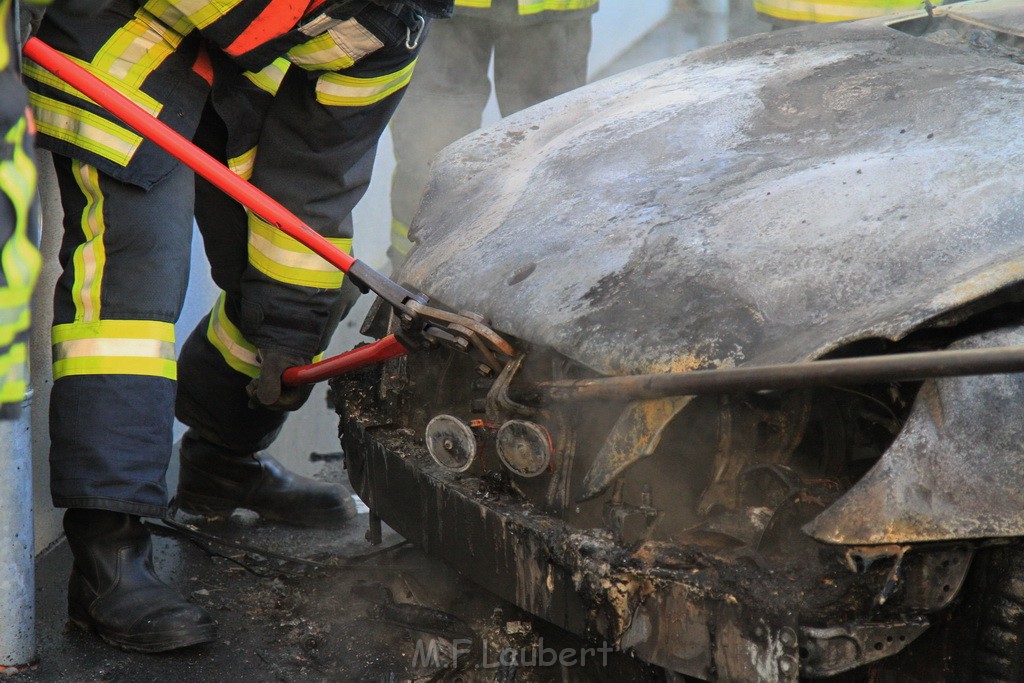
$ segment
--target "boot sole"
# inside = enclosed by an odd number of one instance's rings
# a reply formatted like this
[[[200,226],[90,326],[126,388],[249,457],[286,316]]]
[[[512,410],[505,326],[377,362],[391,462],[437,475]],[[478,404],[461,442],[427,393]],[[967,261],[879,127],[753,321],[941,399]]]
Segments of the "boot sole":
[[[218,498],[180,492],[174,498],[173,505],[186,513],[210,517],[220,516],[228,517],[239,507],[232,502]]]
[[[96,634],[105,642],[124,651],[144,653],[159,653],[213,642],[217,636],[217,626],[213,624],[192,628],[159,633],[147,634],[143,636],[119,633],[105,628],[90,617],[69,613],[69,622],[84,631]]]
[[[235,502],[224,499],[187,493],[179,493],[175,498],[174,503],[177,508],[189,514],[211,517],[228,517],[238,508],[250,509],[257,513],[262,520],[309,528],[334,528],[342,526],[357,516],[353,508],[351,514],[345,514],[349,507],[344,505],[311,513],[305,510],[297,510],[284,514],[263,510],[256,507],[240,506]]]

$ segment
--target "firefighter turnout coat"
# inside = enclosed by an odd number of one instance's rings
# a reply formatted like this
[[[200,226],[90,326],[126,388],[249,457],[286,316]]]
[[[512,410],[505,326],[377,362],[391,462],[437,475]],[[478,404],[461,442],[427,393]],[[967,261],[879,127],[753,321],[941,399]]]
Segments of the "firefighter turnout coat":
[[[754,0],[754,8],[762,18],[776,25],[783,26],[788,24],[823,23],[862,19],[922,9],[925,5],[924,0]],[[940,0],[932,4],[942,4]]]
[[[522,23],[531,23],[551,20],[577,18],[594,13],[598,8],[599,0],[455,0],[456,14],[463,16]]]
[[[32,149],[32,125],[27,113],[26,95],[16,68],[19,46],[15,40],[17,18],[14,14],[12,0],[0,0],[0,419],[16,415],[25,396],[27,388],[27,339],[30,315],[30,300],[40,265],[40,257],[28,233],[33,208],[37,178]]]
[[[52,150],[65,213],[60,276],[54,299],[53,355],[55,380],[51,394],[51,490],[56,506],[101,508],[141,515],[162,515],[167,508],[164,475],[170,455],[174,414],[209,443],[242,454],[269,445],[285,419],[282,413],[250,406],[245,386],[260,374],[261,351],[273,350],[310,361],[324,350],[340,314],[343,274],[224,195],[63,82],[29,62],[26,69],[41,145]],[[451,13],[450,0],[143,0],[114,0],[102,13],[83,23],[51,11],[38,35],[268,193],[340,249],[351,251],[351,211],[367,188],[378,139],[409,82],[431,17]],[[193,210],[221,297],[176,353],[175,326],[188,282]]]

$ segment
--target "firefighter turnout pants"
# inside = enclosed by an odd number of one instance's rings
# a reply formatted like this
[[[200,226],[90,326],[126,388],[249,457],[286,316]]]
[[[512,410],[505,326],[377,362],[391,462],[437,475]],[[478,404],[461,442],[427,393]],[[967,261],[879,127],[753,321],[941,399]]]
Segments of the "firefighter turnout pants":
[[[246,386],[260,371],[257,348],[285,349],[312,359],[326,347],[343,305],[343,274],[179,166],[148,190],[119,181],[80,161],[55,157],[65,214],[65,235],[59,258],[64,269],[56,290],[53,342],[55,380],[51,396],[51,487],[55,506],[97,508],[157,517],[166,511],[165,473],[171,450],[173,414],[213,445],[243,454],[267,447],[284,423],[284,413],[250,407]],[[404,27],[400,39],[349,67],[334,72],[310,71],[279,62],[258,74],[245,74],[243,81],[260,86],[251,92],[241,87],[213,88],[195,140],[288,208],[340,249],[351,249],[351,211],[368,187],[377,141],[399,101],[413,69],[417,51],[406,48]],[[188,280],[193,205],[220,298],[183,344],[176,363],[174,325],[182,306]],[[239,132],[256,134],[239,148]],[[250,106],[239,100],[265,99]]]

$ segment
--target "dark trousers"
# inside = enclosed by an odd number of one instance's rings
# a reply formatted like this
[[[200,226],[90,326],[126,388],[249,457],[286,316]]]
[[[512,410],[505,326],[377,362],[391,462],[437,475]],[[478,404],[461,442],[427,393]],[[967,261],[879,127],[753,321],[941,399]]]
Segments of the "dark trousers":
[[[325,348],[338,319],[341,289],[283,284],[253,266],[252,216],[204,182],[195,183],[192,172],[181,166],[148,191],[118,181],[81,162],[55,156],[65,214],[65,234],[59,259],[64,269],[55,292],[54,384],[51,396],[51,488],[55,506],[103,509],[158,517],[166,511],[165,471],[170,457],[173,415],[217,447],[244,454],[268,446],[284,422],[284,413],[249,408],[245,386],[259,374],[258,345],[279,341],[281,348],[298,348],[310,356]],[[317,100],[318,78],[293,66],[260,121],[251,180],[327,238],[342,240],[352,235],[349,214],[368,186],[375,145],[403,93],[402,88],[366,104],[359,100],[324,103]],[[193,208],[204,239],[213,277],[223,292],[211,311],[189,336],[176,363],[173,354],[173,324],[180,312],[188,279]],[[209,106],[196,139],[215,156],[226,157],[225,145],[235,122],[225,121]],[[386,50],[359,63],[360,74],[390,73],[415,59],[414,53]],[[263,241],[255,246],[265,260],[279,254],[282,262],[270,268],[303,272],[295,264],[309,263],[307,255],[292,251],[294,244]]]
[[[488,76],[492,55],[494,64],[494,90],[503,117],[586,84],[588,57],[592,37],[590,16],[530,24],[506,23],[456,15],[450,20],[435,23],[421,55],[410,89],[391,126],[395,150],[396,168],[392,184],[392,256],[397,259],[409,251],[407,232],[426,186],[430,163],[439,151],[456,140],[480,128],[484,109],[490,96],[492,84]]]

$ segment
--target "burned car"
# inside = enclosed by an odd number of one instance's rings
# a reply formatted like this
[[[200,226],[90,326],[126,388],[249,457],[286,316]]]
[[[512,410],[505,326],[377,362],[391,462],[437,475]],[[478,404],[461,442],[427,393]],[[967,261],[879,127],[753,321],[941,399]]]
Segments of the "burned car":
[[[859,382],[822,376],[812,384],[784,386],[755,381],[773,367],[882,357],[897,367],[906,355],[1024,346],[1024,7],[1017,0],[978,0],[909,15],[753,36],[627,72],[529,110],[447,148],[438,161],[413,231],[417,246],[398,278],[447,309],[480,313],[518,349],[514,359],[475,358],[439,345],[333,383],[349,477],[374,516],[488,589],[566,630],[608,642],[668,671],[707,680],[872,679],[892,671],[917,671],[923,680],[1024,680],[1024,376],[1012,373],[911,379],[896,373]],[[658,390],[652,378],[727,372],[746,368],[755,380],[715,391]],[[382,306],[365,327],[377,337],[400,328],[401,323]]]

